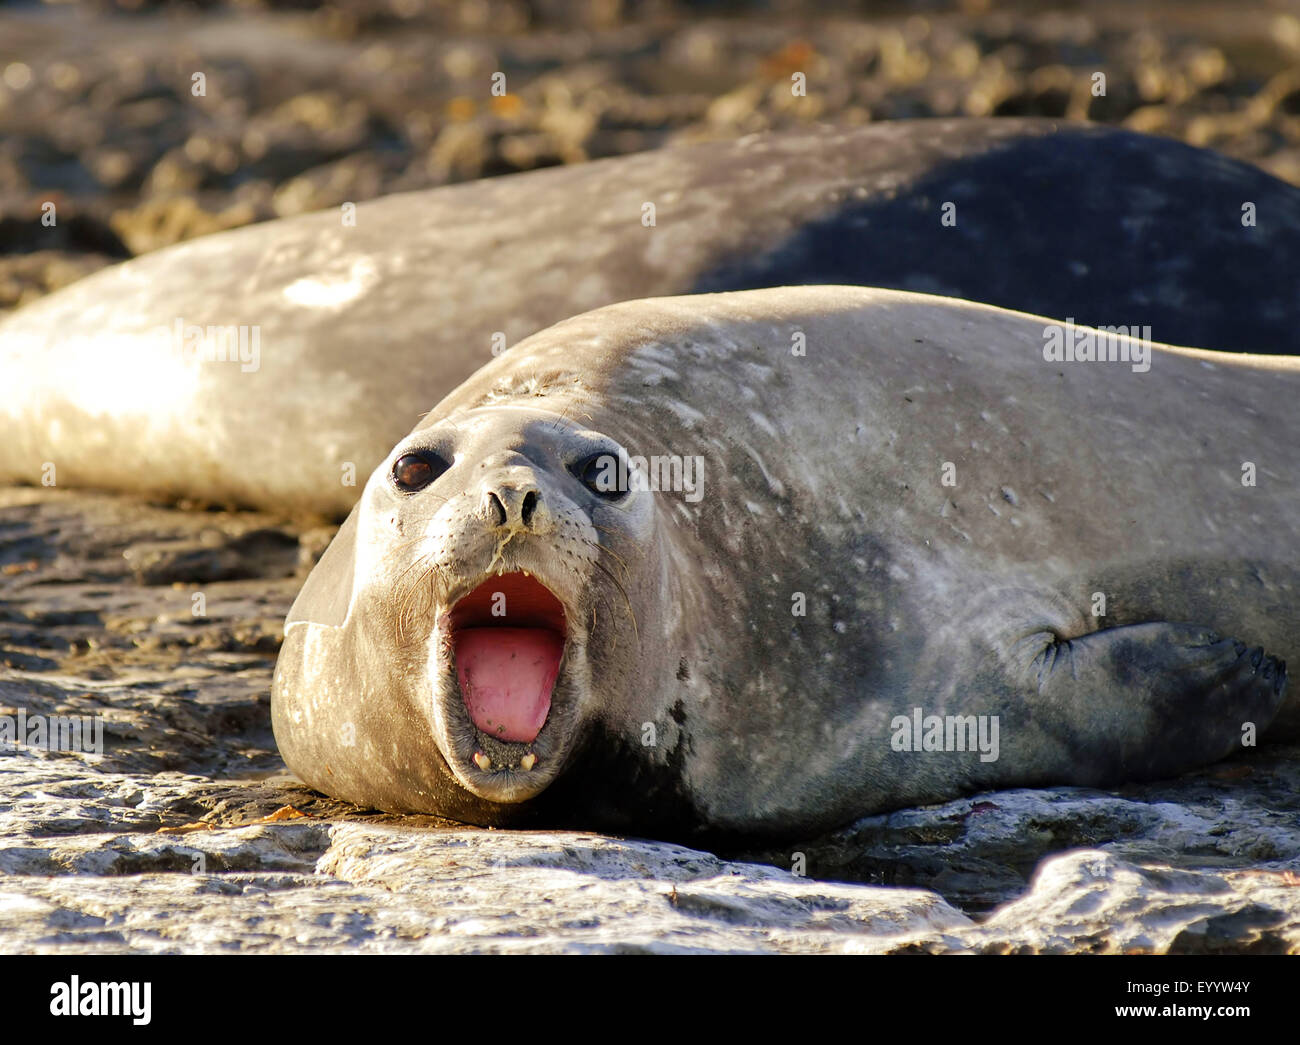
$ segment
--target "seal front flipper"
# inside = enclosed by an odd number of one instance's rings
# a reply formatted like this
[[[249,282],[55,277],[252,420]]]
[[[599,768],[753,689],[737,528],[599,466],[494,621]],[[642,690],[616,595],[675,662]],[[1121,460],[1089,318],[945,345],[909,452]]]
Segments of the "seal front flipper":
[[[1038,752],[1051,751],[1058,765],[1036,767],[1057,780],[1079,785],[1097,785],[1178,774],[1222,758],[1243,746],[1243,739],[1263,732],[1281,707],[1286,683],[1286,663],[1265,654],[1264,650],[1186,623],[1153,622],[1108,629],[1070,640],[1044,632],[1024,639],[1017,645],[1021,691],[1026,702],[1024,723]]]

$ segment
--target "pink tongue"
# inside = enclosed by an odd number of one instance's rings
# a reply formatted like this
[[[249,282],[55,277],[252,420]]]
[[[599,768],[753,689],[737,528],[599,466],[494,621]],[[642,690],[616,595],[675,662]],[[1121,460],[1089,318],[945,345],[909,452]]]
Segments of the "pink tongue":
[[[543,628],[516,628],[488,627],[459,629],[454,634],[455,660],[462,694],[474,724],[486,734],[500,740],[527,743],[535,739],[547,717],[563,650],[562,636]]]

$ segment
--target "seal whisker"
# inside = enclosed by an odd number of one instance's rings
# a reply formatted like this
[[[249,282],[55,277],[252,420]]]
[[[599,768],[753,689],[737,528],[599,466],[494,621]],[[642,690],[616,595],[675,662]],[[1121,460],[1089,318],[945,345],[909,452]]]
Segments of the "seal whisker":
[[[395,623],[396,640],[399,647],[404,647],[407,643],[408,620],[413,624],[413,618],[410,614],[410,605],[414,595],[414,584],[407,588],[399,600]]]
[[[589,540],[585,538],[579,538],[582,543],[601,552],[608,554],[619,564],[623,571],[623,575],[625,579],[631,577],[631,572],[626,561],[617,553],[607,546]]]
[[[432,582],[435,576],[434,568],[432,567],[423,573],[413,587],[413,591],[422,591],[423,600],[418,609],[410,608],[405,619],[405,626],[414,630],[415,622],[429,613],[434,603],[434,586],[431,582],[427,587],[423,584],[426,578]],[[408,603],[408,607],[412,607],[413,603]]]
[[[386,550],[386,557],[394,557],[396,553],[403,551],[408,548],[419,544],[430,539],[427,535],[412,539],[397,544]]]
[[[602,605],[606,605],[607,615],[611,621],[616,621],[616,615],[611,607],[608,594],[602,591],[597,591],[597,597]],[[617,628],[611,631],[610,651],[611,655],[617,650],[618,636]],[[597,622],[597,602],[593,601],[592,606],[592,628],[589,634],[594,636]]]
[[[436,595],[436,580],[442,568],[435,563],[430,562],[426,556],[416,560],[403,572],[404,576],[417,566],[425,567],[409,585],[404,585],[398,595],[399,603],[396,624],[397,637],[400,645],[406,645],[406,630],[414,626],[416,620],[431,609]],[[413,608],[417,591],[424,589],[424,602],[418,611]],[[427,579],[431,582],[426,588],[424,583]]]
[[[443,567],[432,561],[428,553],[417,558],[402,571],[394,581],[394,589],[397,590],[409,573],[414,569],[427,566],[426,572],[416,579],[410,587],[418,586],[429,573],[439,576],[444,572]]]
[[[415,559],[402,570],[394,580],[394,585],[400,584],[405,577],[412,570],[428,561],[429,556],[427,553],[419,556]],[[409,547],[411,543],[418,543],[416,542],[408,542],[408,544],[401,547]],[[394,552],[402,550],[402,548],[394,548]]]
[[[579,405],[575,402],[566,406],[561,410],[552,426],[553,430],[559,430],[561,424],[568,419],[569,410]],[[590,414],[583,411],[580,415],[590,422],[592,418]]]
[[[589,561],[610,579],[623,597],[633,628],[636,639],[639,646],[639,629],[631,602],[622,584],[614,574],[595,558]]]
[[[551,426],[553,430],[558,431],[560,427],[567,419],[567,414],[569,407],[565,406],[558,414]]]

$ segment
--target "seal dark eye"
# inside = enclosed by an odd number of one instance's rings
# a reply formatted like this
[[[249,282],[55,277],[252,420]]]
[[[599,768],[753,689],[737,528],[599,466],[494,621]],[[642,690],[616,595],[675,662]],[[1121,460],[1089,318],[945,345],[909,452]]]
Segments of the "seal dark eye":
[[[427,486],[449,468],[448,462],[429,450],[416,453],[407,453],[398,458],[394,465],[392,475],[394,484],[403,492],[415,492]]]
[[[592,492],[603,498],[616,501],[622,499],[628,491],[627,470],[621,466],[619,456],[608,451],[604,451],[579,460],[571,469],[574,475]]]

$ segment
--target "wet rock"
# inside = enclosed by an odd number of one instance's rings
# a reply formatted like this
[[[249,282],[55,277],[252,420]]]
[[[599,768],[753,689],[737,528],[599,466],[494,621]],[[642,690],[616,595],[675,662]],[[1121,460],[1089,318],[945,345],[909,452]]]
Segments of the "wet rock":
[[[275,575],[293,576],[298,566],[298,541],[296,536],[279,529],[264,528],[245,532],[233,537],[215,529],[199,534],[197,541],[136,542],[122,553],[129,567],[140,583],[150,585],[189,583],[197,584]]]
[[[1037,872],[1028,894],[995,912],[969,939],[976,950],[988,953],[1183,953],[1193,952],[1197,941],[1216,953],[1294,953],[1300,949],[1300,896],[1282,873],[1261,877],[1134,866],[1103,852],[1084,850],[1047,859]]]
[[[846,829],[801,845],[809,875],[934,889],[969,912],[985,912],[1022,894],[1038,862],[1057,851],[1091,847],[1132,862],[1152,861],[1190,867],[1287,869],[1300,863],[1300,751],[1290,745],[1264,748],[1248,758],[1218,764],[1174,782],[1133,785],[1112,792],[1067,788],[1008,791],[867,818]],[[789,866],[791,849],[745,852],[743,856]]]

